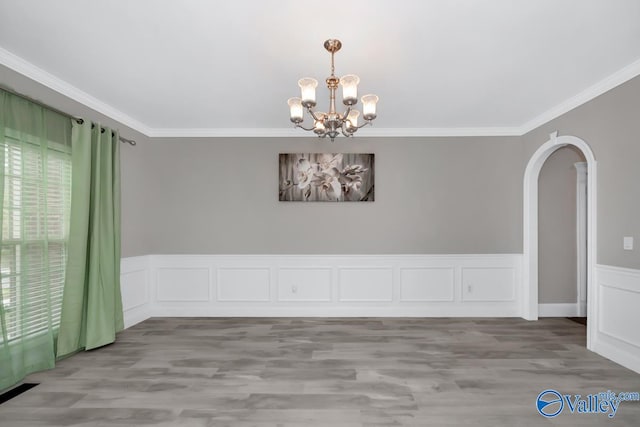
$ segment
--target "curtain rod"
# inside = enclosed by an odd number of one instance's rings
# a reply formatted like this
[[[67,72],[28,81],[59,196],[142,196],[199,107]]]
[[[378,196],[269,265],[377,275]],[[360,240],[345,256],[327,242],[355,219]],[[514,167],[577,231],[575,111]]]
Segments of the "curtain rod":
[[[38,105],[42,107],[74,120],[79,124],[84,123],[84,119],[70,114],[45,104],[32,98],[25,95],[17,92],[2,85],[0,85],[0,89]],[[136,141],[119,136],[119,140],[124,143],[134,146],[136,145]],[[104,132],[104,128],[101,128],[102,132]],[[92,122],[92,128],[94,126]]]

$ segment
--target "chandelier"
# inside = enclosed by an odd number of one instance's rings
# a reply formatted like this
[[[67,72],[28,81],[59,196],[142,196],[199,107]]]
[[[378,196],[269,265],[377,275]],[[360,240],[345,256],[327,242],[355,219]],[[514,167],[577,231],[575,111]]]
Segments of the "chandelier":
[[[333,141],[340,133],[349,138],[360,128],[371,123],[376,117],[376,105],[378,101],[378,96],[372,94],[364,95],[361,99],[363,106],[362,116],[365,122],[361,125],[357,123],[361,112],[353,108],[357,103],[357,86],[360,80],[358,76],[350,74],[338,79],[334,73],[334,54],[339,51],[342,45],[341,41],[336,39],[329,39],[324,42],[325,49],[331,54],[331,75],[325,80],[329,91],[329,112],[317,112],[312,109],[316,106],[316,88],[319,82],[312,78],[303,78],[298,81],[301,91],[301,97],[289,98],[288,103],[290,110],[290,119],[296,127],[308,131],[312,131],[321,138],[329,137]],[[336,111],[336,92],[338,85],[342,85],[342,101],[347,109],[341,114]],[[313,120],[313,127],[308,128],[303,126],[305,108]]]

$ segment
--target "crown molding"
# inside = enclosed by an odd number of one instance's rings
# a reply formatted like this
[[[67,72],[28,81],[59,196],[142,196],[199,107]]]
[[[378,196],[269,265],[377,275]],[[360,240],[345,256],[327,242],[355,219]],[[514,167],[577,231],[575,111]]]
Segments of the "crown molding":
[[[518,136],[520,131],[519,127],[462,127],[440,128],[377,128],[373,127],[366,130],[366,137],[373,137],[452,137],[475,136]]]
[[[150,133],[151,129],[139,121],[106,103],[105,103],[65,81],[53,75],[31,63],[1,47],[0,48],[0,64],[1,64],[25,76],[34,81],[106,116],[145,135]]]
[[[292,128],[157,128],[150,131],[149,137],[156,138],[180,138],[184,137],[201,138],[210,137],[214,138],[245,137],[249,138],[254,137],[300,137],[306,135],[299,130]]]
[[[158,138],[207,137],[211,138],[222,137],[230,138],[237,137],[303,137],[312,135],[293,128],[152,128],[112,106],[98,99],[16,55],[0,47],[0,63],[40,84],[84,105],[149,137]],[[544,112],[520,126],[496,127],[430,128],[367,128],[365,137],[441,137],[488,136],[521,136],[612,89],[624,83],[640,74],[640,58],[634,62],[558,105]]]
[[[521,136],[580,106],[590,101],[612,89],[632,79],[640,74],[640,58],[634,62],[630,64],[579,93],[523,124],[520,128]]]
[[[160,138],[200,137],[223,138],[246,137],[276,137],[280,138],[295,137],[309,137],[316,138],[312,132],[306,132],[293,128],[196,128],[192,129],[172,128],[163,129],[152,129],[148,136]],[[520,129],[516,127],[458,128],[377,128],[373,127],[367,129],[363,137],[451,137],[474,136],[521,136]]]

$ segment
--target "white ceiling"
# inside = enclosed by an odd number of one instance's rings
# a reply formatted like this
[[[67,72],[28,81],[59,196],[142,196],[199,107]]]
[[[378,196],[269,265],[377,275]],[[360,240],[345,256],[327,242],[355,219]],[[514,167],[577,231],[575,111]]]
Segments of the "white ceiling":
[[[308,75],[322,81],[329,75],[329,55],[322,46],[326,38],[341,38],[344,47],[336,56],[336,75],[355,73],[361,77],[360,94],[373,92],[380,96],[378,118],[368,135],[493,135],[522,133],[635,76],[640,74],[640,0],[353,0],[342,2],[309,2],[297,0],[235,0],[231,1],[111,0],[0,0],[0,63],[151,136],[294,135],[288,117],[287,98],[298,95],[297,79]],[[325,87],[318,89],[319,109],[326,109],[328,101]]]

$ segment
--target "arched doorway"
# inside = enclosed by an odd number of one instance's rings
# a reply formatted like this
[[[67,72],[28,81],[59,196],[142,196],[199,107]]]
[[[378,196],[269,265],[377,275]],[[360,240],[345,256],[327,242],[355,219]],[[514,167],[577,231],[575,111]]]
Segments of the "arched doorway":
[[[596,240],[597,236],[596,231],[597,222],[596,215],[596,207],[597,197],[596,192],[597,164],[592,151],[586,142],[575,136],[560,136],[555,132],[550,135],[549,140],[539,147],[528,162],[524,175],[523,238],[523,296],[522,317],[528,320],[538,320],[538,180],[541,169],[548,157],[559,148],[569,145],[576,147],[584,155],[587,165],[587,287],[588,297],[587,318],[587,348],[591,349],[592,337],[596,330],[597,320],[597,297],[594,284],[594,278],[597,248]]]

